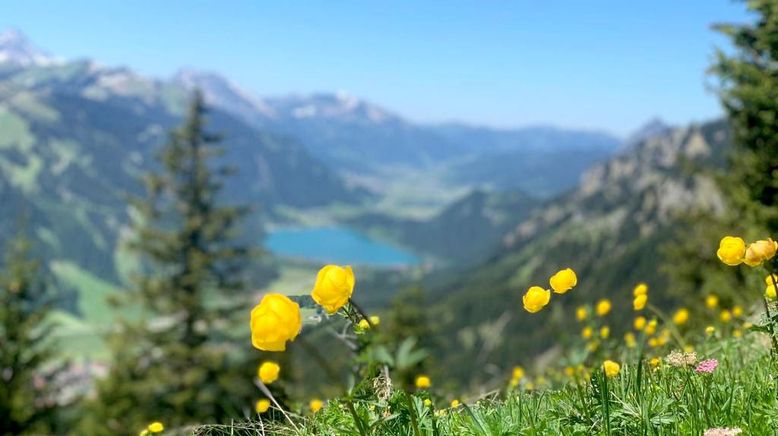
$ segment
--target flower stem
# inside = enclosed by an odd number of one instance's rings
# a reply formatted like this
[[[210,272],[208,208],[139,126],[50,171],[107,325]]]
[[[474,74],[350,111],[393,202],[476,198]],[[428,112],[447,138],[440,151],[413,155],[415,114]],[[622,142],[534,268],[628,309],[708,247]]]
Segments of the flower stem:
[[[349,410],[354,420],[358,430],[361,436],[367,436],[367,433],[363,426],[362,420],[357,413],[354,407],[353,402],[351,398],[347,398],[346,403]]]

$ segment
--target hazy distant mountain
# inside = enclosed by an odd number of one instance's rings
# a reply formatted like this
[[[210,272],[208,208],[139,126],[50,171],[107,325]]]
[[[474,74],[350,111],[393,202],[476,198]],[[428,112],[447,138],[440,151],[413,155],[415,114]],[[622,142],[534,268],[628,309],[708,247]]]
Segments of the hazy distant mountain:
[[[56,59],[32,44],[19,30],[11,28],[0,33],[0,63],[5,63],[19,66],[48,65],[54,63]]]
[[[67,259],[104,278],[112,278],[118,259],[117,240],[127,224],[125,196],[140,190],[137,176],[154,165],[153,154],[166,139],[168,130],[179,122],[191,95],[189,90],[174,83],[154,80],[141,76],[126,68],[107,68],[90,61],[50,62],[40,57],[37,50],[18,33],[5,38],[4,53],[13,53],[13,59],[0,63],[0,197],[4,206],[0,211],[0,239],[7,238],[21,214],[30,218],[30,229],[37,237],[48,259]],[[227,153],[222,160],[238,170],[237,176],[229,181],[224,192],[224,201],[247,204],[262,212],[270,212],[276,206],[308,207],[360,201],[364,194],[346,187],[341,178],[316,159],[296,139],[260,131],[223,110],[215,109],[209,113],[210,129],[223,135]],[[258,244],[261,237],[258,213],[249,220],[246,237]]]
[[[502,248],[486,262],[461,274],[448,274],[431,287],[441,325],[440,331],[446,332],[447,353],[445,359],[447,367],[474,370],[472,363],[460,360],[472,354],[458,338],[475,337],[481,332],[489,332],[491,323],[508,311],[511,318],[504,332],[494,333],[508,339],[489,356],[489,360],[508,367],[516,354],[505,351],[520,349],[524,355],[531,356],[547,350],[554,343],[552,325],[565,328],[575,305],[591,302],[606,296],[614,299],[615,307],[629,307],[632,285],[642,281],[649,282],[653,302],[661,306],[666,297],[662,272],[656,270],[659,247],[673,238],[679,214],[696,209],[721,210],[723,202],[715,184],[709,175],[688,169],[696,167],[720,167],[731,141],[725,121],[716,121],[707,124],[673,129],[647,139],[587,171],[579,187],[566,195],[539,207],[504,237]],[[573,292],[547,310],[532,316],[521,310],[521,295],[531,285],[544,285],[550,274],[563,267],[572,267],[579,274],[579,284]],[[632,315],[617,310],[610,318],[615,327]],[[471,346],[478,346],[476,341],[470,341]]]
[[[535,127],[512,129],[493,129],[459,124],[427,125],[414,123],[380,107],[344,93],[278,97],[258,99],[217,74],[187,70],[176,75],[176,81],[188,87],[201,86],[214,104],[256,126],[298,137],[316,155],[335,168],[351,172],[385,174],[387,167],[400,166],[425,170],[432,167],[448,167],[448,182],[463,185],[484,185],[502,189],[519,189],[540,196],[557,194],[573,186],[582,172],[592,164],[610,155],[618,148],[620,141],[607,133],[573,130],[550,127]],[[553,171],[558,164],[566,165],[565,171]]]
[[[634,145],[652,137],[658,136],[665,133],[671,129],[671,126],[665,123],[664,121],[657,117],[650,120],[631,133],[624,142],[625,145]]]

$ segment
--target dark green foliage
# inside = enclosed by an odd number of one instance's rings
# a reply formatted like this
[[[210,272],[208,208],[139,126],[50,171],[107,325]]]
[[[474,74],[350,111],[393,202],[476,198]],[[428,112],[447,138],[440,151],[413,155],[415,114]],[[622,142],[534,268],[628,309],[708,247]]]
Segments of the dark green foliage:
[[[719,50],[713,71],[720,80],[720,96],[731,123],[735,145],[728,174],[723,187],[740,221],[747,220],[749,224],[774,235],[778,232],[778,65],[778,0],[752,0],[747,3],[750,10],[756,14],[755,22],[739,25],[720,25],[717,29],[729,36],[737,51],[731,54]]]
[[[51,334],[54,327],[47,319],[54,300],[47,285],[42,281],[39,263],[30,257],[30,241],[24,236],[18,236],[7,243],[4,268],[0,275],[0,434],[44,434],[58,431],[57,416],[61,401],[58,376],[62,375],[64,366],[54,363],[55,345],[51,340]]]
[[[207,132],[202,97],[196,94],[185,123],[174,131],[159,155],[160,170],[146,175],[147,199],[134,198],[132,203],[138,214],[130,247],[140,254],[142,261],[141,271],[129,299],[144,308],[140,319],[120,322],[111,340],[113,359],[108,377],[98,384],[98,398],[89,408],[92,414],[85,422],[84,431],[90,434],[132,433],[140,430],[151,421],[158,420],[171,427],[203,422],[224,422],[251,408],[257,391],[250,381],[255,377],[256,361],[246,353],[245,340],[237,342],[228,335],[236,322],[245,322],[247,314],[243,304],[243,271],[250,251],[235,240],[236,226],[244,212],[242,208],[219,205],[224,177],[232,173],[230,168],[216,164],[222,153],[218,137]]]

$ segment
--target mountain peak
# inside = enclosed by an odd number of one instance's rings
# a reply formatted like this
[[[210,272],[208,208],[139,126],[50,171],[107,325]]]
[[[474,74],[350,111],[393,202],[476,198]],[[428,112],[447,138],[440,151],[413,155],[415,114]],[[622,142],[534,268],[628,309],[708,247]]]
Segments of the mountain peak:
[[[652,137],[660,135],[671,129],[671,126],[666,123],[659,117],[654,117],[642,125],[628,136],[624,143],[628,145],[636,144]]]
[[[218,73],[188,68],[181,68],[172,79],[187,89],[200,89],[209,103],[242,117],[247,121],[252,121],[258,113],[266,117],[274,117],[274,111],[266,103]]]
[[[0,63],[9,63],[20,66],[47,65],[55,62],[55,58],[33,44],[24,33],[17,29],[13,28],[9,28],[0,33]]]

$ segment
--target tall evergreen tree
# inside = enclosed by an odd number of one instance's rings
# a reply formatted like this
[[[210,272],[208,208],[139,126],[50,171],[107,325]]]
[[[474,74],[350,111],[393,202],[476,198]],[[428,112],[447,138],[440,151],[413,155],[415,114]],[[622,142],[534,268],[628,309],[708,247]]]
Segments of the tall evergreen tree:
[[[735,146],[729,173],[722,186],[730,199],[731,205],[747,223],[773,235],[778,234],[778,0],[748,0],[748,8],[757,15],[752,23],[737,25],[730,24],[717,26],[718,30],[729,36],[736,50],[731,54],[719,50],[713,71],[720,80],[720,97],[731,124]]]
[[[143,309],[139,319],[122,321],[111,339],[113,358],[108,377],[98,384],[98,396],[84,430],[93,433],[136,433],[152,420],[163,421],[169,428],[198,423],[222,422],[242,415],[241,411],[250,408],[256,391],[251,382],[256,365],[229,337],[232,315],[241,315],[244,322],[247,311],[236,311],[234,305],[225,302],[240,300],[243,287],[242,273],[250,251],[235,240],[235,226],[246,209],[219,204],[219,192],[231,170],[214,162],[223,152],[219,138],[206,130],[205,109],[202,95],[197,91],[183,126],[173,131],[159,155],[160,170],[145,176],[148,197],[131,200],[136,214],[134,239],[130,246],[141,256],[141,271],[126,303],[140,305]]]
[[[39,263],[31,258],[29,240],[22,235],[8,242],[3,270],[0,274],[0,434],[49,434],[57,432],[57,405],[59,394],[57,377],[64,367],[54,361],[56,350],[51,337],[53,326],[47,319],[54,301],[53,296],[41,278]]]

